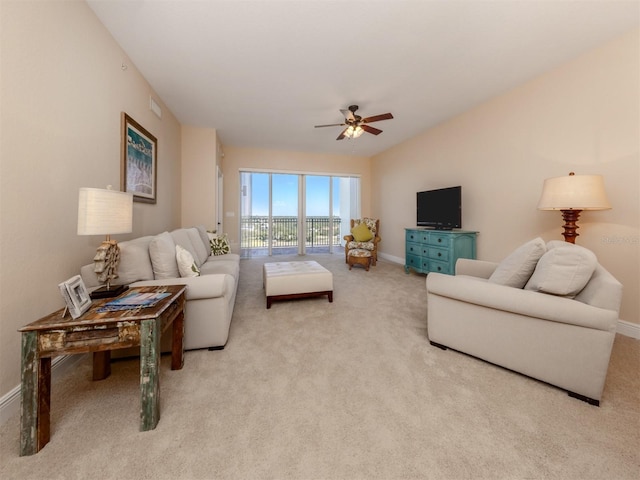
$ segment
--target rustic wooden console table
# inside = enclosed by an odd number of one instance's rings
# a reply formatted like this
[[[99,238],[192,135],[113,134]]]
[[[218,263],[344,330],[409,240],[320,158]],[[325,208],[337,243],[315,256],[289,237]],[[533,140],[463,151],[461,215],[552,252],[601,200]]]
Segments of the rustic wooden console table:
[[[62,309],[18,330],[22,333],[22,367],[20,456],[36,454],[50,440],[50,414],[51,358],[60,355],[77,354],[93,352],[93,380],[105,379],[110,375],[110,350],[140,346],[140,431],[155,429],[160,417],[159,375],[160,365],[160,338],[163,331],[172,325],[172,351],[171,370],[182,369],[184,358],[183,340],[184,330],[185,286],[169,286],[137,287],[127,291],[125,295],[135,292],[144,293],[171,293],[167,297],[150,307],[100,313],[99,308],[112,299],[96,300],[91,308],[76,320],[63,314]]]

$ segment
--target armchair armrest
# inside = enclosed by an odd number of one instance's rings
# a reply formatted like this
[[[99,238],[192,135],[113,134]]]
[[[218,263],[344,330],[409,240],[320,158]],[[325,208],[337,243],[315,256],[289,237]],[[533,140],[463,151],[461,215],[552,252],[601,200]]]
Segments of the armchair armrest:
[[[354,240],[354,239],[353,235],[346,235],[342,238],[347,242],[350,242]]]
[[[427,277],[426,284],[428,295],[436,295],[488,308],[514,313],[544,320],[615,332],[618,315],[616,311],[591,306],[576,300],[528,290],[524,290],[491,283],[475,278],[464,276],[452,276],[431,272]]]
[[[455,270],[456,275],[464,275],[487,279],[488,279],[498,266],[498,263],[464,258],[459,258],[456,263]]]

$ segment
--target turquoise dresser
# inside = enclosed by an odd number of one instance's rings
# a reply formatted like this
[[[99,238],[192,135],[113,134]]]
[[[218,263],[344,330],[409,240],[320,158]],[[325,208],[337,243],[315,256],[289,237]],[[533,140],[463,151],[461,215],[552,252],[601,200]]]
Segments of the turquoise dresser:
[[[408,274],[410,268],[420,273],[437,272],[451,275],[455,274],[455,264],[458,258],[476,259],[476,240],[477,232],[460,230],[435,230],[415,228],[406,228],[406,237],[405,270]]]

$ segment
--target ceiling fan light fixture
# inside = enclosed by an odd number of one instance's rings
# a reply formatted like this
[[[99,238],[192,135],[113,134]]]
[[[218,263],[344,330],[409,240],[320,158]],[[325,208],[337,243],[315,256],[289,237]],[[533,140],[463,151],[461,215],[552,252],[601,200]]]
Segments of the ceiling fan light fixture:
[[[360,126],[356,126],[350,125],[346,130],[344,134],[346,138],[357,138],[361,136],[364,132],[364,128],[363,130]]]

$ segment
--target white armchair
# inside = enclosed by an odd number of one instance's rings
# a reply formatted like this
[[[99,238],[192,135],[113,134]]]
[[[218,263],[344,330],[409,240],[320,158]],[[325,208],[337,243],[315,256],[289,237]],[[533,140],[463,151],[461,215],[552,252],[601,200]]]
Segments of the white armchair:
[[[503,285],[489,281],[499,264],[475,260],[461,259],[456,263],[456,276],[429,273],[426,282],[428,302],[428,336],[431,344],[444,349],[449,348],[465,353],[567,390],[569,395],[599,406],[602,395],[615,334],[622,294],[622,285],[598,263],[585,286],[575,295],[553,295],[530,288],[531,278],[524,289]],[[565,242],[549,242],[547,251],[560,246],[566,252]]]

